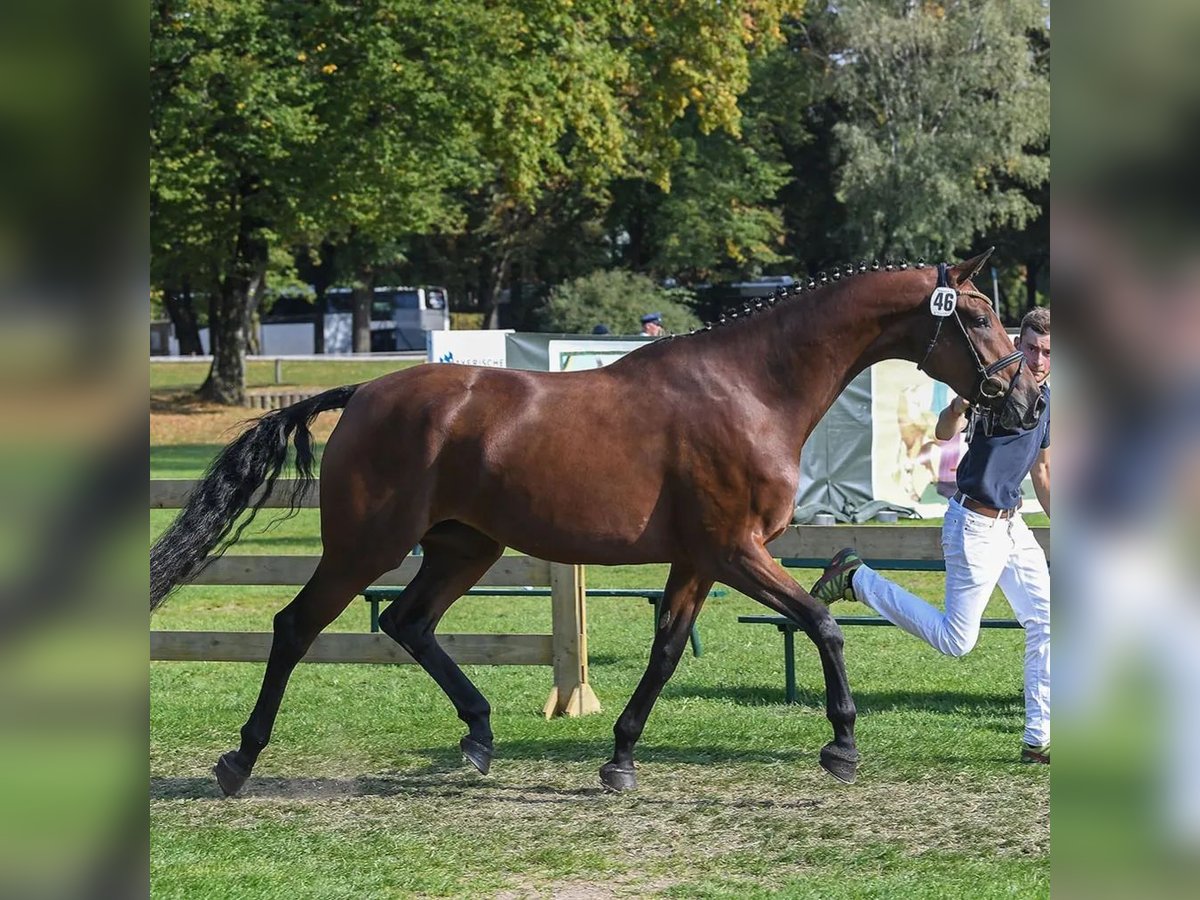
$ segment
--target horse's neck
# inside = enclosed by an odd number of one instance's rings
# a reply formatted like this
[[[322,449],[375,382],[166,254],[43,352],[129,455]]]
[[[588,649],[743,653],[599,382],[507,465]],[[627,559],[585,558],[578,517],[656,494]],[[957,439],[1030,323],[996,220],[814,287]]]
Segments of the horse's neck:
[[[741,359],[739,368],[748,382],[745,387],[771,403],[782,421],[793,423],[801,443],[851,380],[873,363],[902,355],[899,340],[887,323],[898,310],[877,291],[871,291],[870,276],[863,275],[782,301],[775,309],[730,329],[730,346]]]

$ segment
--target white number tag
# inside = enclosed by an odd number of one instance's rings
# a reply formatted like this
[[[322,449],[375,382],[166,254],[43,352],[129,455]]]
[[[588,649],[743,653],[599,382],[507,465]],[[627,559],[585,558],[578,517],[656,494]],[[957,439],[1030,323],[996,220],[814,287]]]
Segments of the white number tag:
[[[957,293],[955,289],[947,287],[938,287],[933,293],[930,300],[930,308],[933,315],[940,317],[950,316],[955,310],[957,298]]]

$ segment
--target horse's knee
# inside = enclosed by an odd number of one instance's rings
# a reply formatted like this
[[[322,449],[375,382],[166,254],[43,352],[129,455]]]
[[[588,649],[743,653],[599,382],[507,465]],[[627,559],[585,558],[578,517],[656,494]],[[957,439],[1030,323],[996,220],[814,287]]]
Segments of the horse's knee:
[[[815,630],[816,641],[832,650],[839,652],[844,648],[844,635],[841,628],[832,615],[827,613],[818,620]]]

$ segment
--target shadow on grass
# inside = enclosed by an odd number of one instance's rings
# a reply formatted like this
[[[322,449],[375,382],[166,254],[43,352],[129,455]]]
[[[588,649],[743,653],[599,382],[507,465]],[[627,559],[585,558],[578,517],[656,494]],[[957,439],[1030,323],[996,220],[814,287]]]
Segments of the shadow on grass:
[[[400,796],[416,794],[433,797],[463,797],[487,791],[490,799],[510,799],[524,803],[553,802],[598,796],[607,793],[598,783],[584,787],[561,787],[539,783],[514,783],[512,773],[504,780],[480,776],[463,761],[457,748],[436,748],[411,749],[405,753],[428,761],[411,769],[338,778],[323,778],[253,775],[238,796],[280,799],[330,799],[352,796]],[[766,750],[712,746],[700,747],[647,746],[641,752],[642,761],[662,768],[673,764],[702,765],[736,765],[750,763],[813,763],[816,757],[814,749],[792,750],[785,748]],[[497,742],[496,765],[526,761],[594,766],[596,771],[611,755],[611,742],[568,740],[529,740]],[[150,800],[223,799],[213,776],[150,777]],[[741,798],[734,804],[751,808],[789,806],[803,808],[814,805],[815,801]],[[663,797],[663,802],[680,803],[679,796]],[[701,798],[690,801],[696,804],[718,802]],[[639,799],[652,800],[652,796],[639,795]],[[731,802],[720,800],[725,807]]]
[[[468,767],[459,764],[455,769],[434,773],[403,773],[369,774],[343,778],[322,778],[275,776],[252,776],[235,798],[223,797],[213,777],[172,777],[150,778],[150,799],[165,801],[193,800],[237,803],[241,800],[333,800],[357,797],[403,798],[536,805],[575,804],[582,800],[596,800],[614,795],[599,784],[597,773],[595,786],[566,787],[538,784],[507,783],[479,776]],[[629,795],[640,805],[669,805],[672,809],[709,808],[759,810],[770,809],[810,810],[821,806],[824,801],[814,798],[748,797],[743,795],[732,798],[714,794],[686,797],[673,791],[659,794],[648,788]]]

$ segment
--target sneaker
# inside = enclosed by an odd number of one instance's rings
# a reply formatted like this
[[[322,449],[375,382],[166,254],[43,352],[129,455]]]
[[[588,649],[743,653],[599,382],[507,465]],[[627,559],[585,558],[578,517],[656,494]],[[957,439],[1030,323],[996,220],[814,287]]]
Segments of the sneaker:
[[[1034,745],[1023,743],[1020,758],[1022,763],[1045,764],[1050,764],[1050,744],[1040,745]]]
[[[810,594],[827,606],[839,600],[856,600],[852,586],[853,573],[863,564],[862,560],[852,548],[845,548],[836,554],[825,569],[823,574],[812,587]]]

